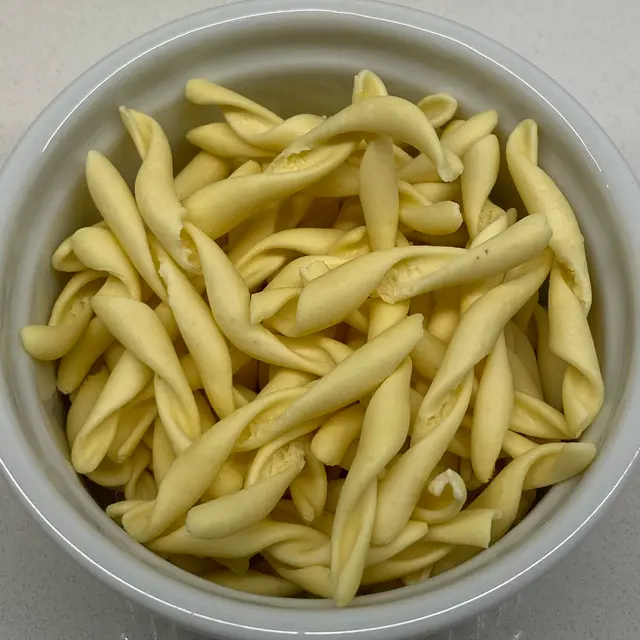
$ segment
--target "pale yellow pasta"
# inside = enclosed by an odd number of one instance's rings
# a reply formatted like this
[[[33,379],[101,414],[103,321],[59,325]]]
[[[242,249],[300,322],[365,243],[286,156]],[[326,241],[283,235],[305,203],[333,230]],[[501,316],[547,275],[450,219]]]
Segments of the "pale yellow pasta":
[[[458,177],[462,171],[462,164],[459,158],[443,149],[432,126],[419,108],[404,99],[393,96],[378,96],[363,99],[347,107],[295,141],[292,145],[283,151],[284,157],[295,156],[337,136],[352,133],[367,133],[388,136],[413,146],[430,159],[437,168],[438,174],[443,181],[450,182]]]
[[[562,389],[567,363],[560,358],[551,350],[549,342],[549,323],[547,311],[537,303],[534,312],[538,336],[537,355],[537,362],[544,398],[551,406],[560,411],[562,410]]]
[[[155,313],[147,305],[128,298],[113,296],[95,296],[92,302],[93,308],[115,337],[142,362],[156,374],[154,381],[155,393],[159,411],[168,434],[175,446],[181,448],[180,444],[184,439],[186,446],[201,433],[198,413],[193,394],[183,373],[169,335]]]
[[[228,496],[224,496],[191,508],[187,514],[186,527],[187,531],[200,538],[223,538],[243,530],[249,526],[263,520],[273,509],[284,493],[305,465],[304,453],[299,443],[295,442],[280,452],[280,457],[272,462],[268,475],[253,485]]]
[[[466,170],[461,177],[461,188],[464,219],[471,238],[474,239],[482,228],[480,219],[483,208],[497,180],[500,161],[499,141],[495,135],[490,134],[477,141],[467,150],[462,158]]]
[[[422,316],[415,315],[400,322],[387,330],[355,352],[336,366],[330,373],[323,377],[292,403],[282,415],[270,424],[268,429],[254,430],[246,435],[237,445],[244,450],[250,450],[303,422],[329,413],[347,405],[375,389],[404,359],[410,352],[422,333]]]
[[[275,156],[277,152],[257,147],[247,142],[237,135],[227,123],[214,123],[194,128],[187,132],[186,139],[192,144],[210,154],[225,159],[230,159],[238,157],[255,160],[265,160]]]
[[[172,311],[181,334],[192,356],[208,398],[219,417],[224,418],[235,409],[232,387],[232,364],[226,340],[212,317],[208,307],[186,276],[168,256],[160,257],[159,273],[165,284],[167,291],[167,301]]]
[[[490,110],[476,114],[466,121],[451,121],[441,137],[441,146],[458,157],[462,157],[473,144],[483,137],[491,133],[497,125],[499,115],[494,111]],[[425,154],[420,154],[400,170],[398,177],[410,183],[423,182],[437,182],[440,178],[432,159]]]
[[[335,599],[339,605],[346,605],[355,595],[360,583],[375,519],[377,503],[377,486],[376,479],[403,444],[409,431],[410,408],[409,388],[412,367],[410,359],[406,358],[396,372],[392,373],[380,386],[373,395],[365,414],[357,452],[351,465],[337,505],[332,533],[332,581]],[[363,511],[363,517],[368,520],[367,535],[363,537],[363,526],[358,527],[361,535],[357,537],[348,529],[359,525],[358,510]],[[355,547],[348,544],[356,537]]]
[[[227,233],[227,244],[226,251],[231,261],[236,264],[250,251],[254,248],[256,244],[270,237],[276,230],[278,223],[278,217],[281,204],[279,201],[265,206],[259,215],[253,216],[236,226]]]
[[[188,197],[184,202],[187,213],[187,219],[212,238],[217,239],[235,226],[258,212],[259,208],[303,190],[319,180],[345,161],[353,149],[353,144],[347,142],[320,147],[302,158],[276,160],[262,173],[217,182],[205,187]]]
[[[155,397],[133,403],[119,413],[118,426],[106,455],[115,463],[121,463],[128,459],[142,440],[146,432],[154,422],[158,412]]]
[[[342,231],[333,229],[309,228],[299,228],[295,229],[285,230],[273,234],[254,245],[233,262],[241,273],[244,266],[262,253],[275,250],[287,250],[306,255],[323,255],[329,253],[330,249],[345,235]]]
[[[112,344],[114,339],[102,321],[96,317],[92,317],[80,337],[66,354],[61,358],[57,374],[57,386],[60,391],[68,394],[76,390],[85,378],[95,362],[108,348]]]
[[[150,251],[144,225],[137,204],[126,183],[118,171],[108,159],[97,151],[90,151],[87,156],[85,171],[88,188],[95,205],[140,275],[160,298],[164,300],[165,290],[156,272]]]
[[[360,402],[337,413],[328,419],[316,432],[311,443],[311,448],[315,456],[327,466],[338,465],[344,456],[348,448],[359,435],[362,427],[366,407]]]
[[[463,157],[472,146],[482,138],[488,135],[494,130],[498,123],[498,113],[492,109],[475,114],[465,121],[457,121],[453,127],[453,121],[444,131],[441,137],[441,144],[449,149],[459,157]]]
[[[83,298],[91,298],[101,287],[106,274],[88,268],[82,271],[75,273],[67,283],[59,295],[54,304],[49,317],[48,324],[52,326],[59,324],[65,314],[76,300]]]
[[[451,468],[447,468],[432,479],[427,486],[427,490],[423,492],[411,517],[416,520],[424,522],[430,525],[448,522],[457,516],[463,508],[467,498],[467,488],[463,480],[458,473]]]
[[[537,126],[533,121],[525,120],[512,132],[507,145],[507,160],[510,172],[527,209],[545,211],[554,233],[550,244],[556,259],[551,275],[549,289],[549,345],[552,352],[567,363],[563,381],[562,398],[570,433],[577,438],[593,420],[604,402],[604,388],[597,355],[586,317],[590,309],[592,296],[583,238],[575,216],[568,202],[551,178],[537,166],[538,154]]]
[[[324,465],[313,453],[310,446],[309,436],[301,438],[304,449],[305,465],[302,470],[291,483],[289,488],[292,500],[303,522],[311,523],[323,512],[326,499],[327,485],[327,479]]]
[[[446,344],[449,342],[454,333],[460,318],[460,296],[461,292],[459,287],[448,287],[450,288],[440,289],[433,292],[434,305],[425,329],[428,333]]]
[[[258,595],[284,597],[290,597],[295,595],[301,591],[301,587],[282,578],[250,570],[245,575],[237,575],[229,571],[225,572],[219,571],[204,573],[201,577],[216,584],[233,589]]]
[[[185,93],[191,103],[220,111],[224,121],[191,129],[185,137],[200,150],[174,179],[170,141],[153,117],[121,107],[120,114],[141,158],[134,198],[118,170],[96,150],[87,154],[86,181],[102,220],[71,235],[53,252],[52,267],[69,275],[45,325],[23,328],[24,350],[42,360],[58,360],[57,385],[70,399],[65,432],[75,470],[121,497],[105,510],[130,536],[181,569],[227,588],[268,596],[316,595],[347,607],[356,596],[425,581],[468,560],[500,539],[530,511],[541,489],[581,474],[594,459],[595,446],[577,440],[602,406],[604,386],[587,318],[591,293],[583,240],[572,209],[551,178],[538,167],[537,126],[531,120],[519,124],[507,141],[506,163],[527,211],[523,217],[498,199],[504,194],[495,110],[456,120],[457,100],[445,93],[432,94],[415,104],[390,94],[380,77],[365,69],[355,76],[350,105],[333,116],[295,115],[286,120],[252,100],[207,80],[189,80]]]
[[[472,247],[467,251],[458,251],[453,254],[457,258],[436,266],[425,260],[410,260],[407,268],[391,270],[378,287],[378,291],[383,299],[390,302],[406,299],[437,288],[454,286],[484,279],[511,269],[532,258],[546,247],[551,237],[551,230],[543,213],[529,216],[498,234]]]
[[[197,441],[178,456],[167,472],[159,488],[157,500],[146,503],[131,510],[123,518],[123,526],[137,540],[145,542],[156,537],[197,502],[207,489],[230,454],[240,434],[260,413],[300,394],[299,390],[295,388],[273,393],[239,408],[229,416],[218,423],[214,429],[209,429]]]
[[[34,358],[40,360],[56,360],[66,355],[78,341],[85,330],[93,314],[89,296],[75,300],[67,311],[57,324],[51,325],[27,325],[21,331],[22,344],[26,351]]]
[[[228,340],[241,350],[252,356],[273,364],[307,371],[321,375],[327,372],[327,368],[319,368],[316,363],[304,359],[288,348],[262,325],[252,325],[250,321],[250,294],[235,268],[218,245],[193,225],[188,224],[187,229],[197,248],[202,264],[210,306],[217,324]]]
[[[141,298],[140,279],[133,265],[111,231],[97,227],[86,227],[78,230],[71,237],[71,244],[74,253],[87,268],[105,272],[117,279],[125,286],[128,294],[137,301]]]
[[[417,105],[427,117],[434,128],[438,128],[443,126],[453,118],[458,107],[456,99],[450,95],[445,93],[439,93],[437,94],[429,95],[419,101]]]
[[[223,179],[229,175],[229,169],[226,163],[216,156],[205,151],[201,151],[193,158],[175,178],[174,185],[178,199],[181,201],[193,193],[208,185]]]
[[[157,121],[143,113],[134,110],[121,107],[120,112],[123,123],[132,138],[142,160],[142,164],[136,176],[135,191],[136,201],[144,221],[163,246],[182,267],[191,272],[199,272],[199,267],[197,260],[190,248],[184,244],[182,230],[186,212],[177,195],[173,175],[173,161],[170,146],[165,134]]]
[[[322,122],[324,118],[308,114],[300,114],[285,121],[272,112],[245,97],[217,84],[201,79],[193,79],[186,84],[185,94],[188,100],[198,105],[214,105],[220,107],[227,122],[237,135],[250,144],[263,148],[280,151],[304,134]]]
[[[452,183],[424,182],[413,183],[412,187],[426,198],[430,203],[438,203],[444,201],[451,201],[459,203],[461,195],[460,192],[460,183],[457,181]]]

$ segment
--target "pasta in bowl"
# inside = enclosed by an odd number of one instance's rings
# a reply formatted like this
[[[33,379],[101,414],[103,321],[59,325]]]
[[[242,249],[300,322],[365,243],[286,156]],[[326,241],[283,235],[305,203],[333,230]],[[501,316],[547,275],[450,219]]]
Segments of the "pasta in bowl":
[[[591,327],[592,277],[601,266],[598,241],[592,245],[583,201],[575,195],[556,159],[543,151],[557,131],[536,103],[524,101],[515,118],[464,94],[446,90],[432,77],[427,90],[400,77],[384,63],[380,72],[334,73],[335,82],[353,84],[325,106],[318,91],[305,97],[305,83],[322,83],[322,73],[287,74],[286,92],[277,93],[278,78],[225,83],[224,73],[195,74],[183,85],[185,98],[170,96],[174,117],[165,119],[150,98],[123,100],[118,114],[130,143],[103,144],[98,136],[83,148],[86,195],[82,206],[95,213],[84,223],[75,220],[38,247],[65,281],[55,301],[37,300],[27,318],[49,318],[20,327],[21,345],[32,358],[57,365],[30,365],[43,399],[67,395],[65,448],[71,465],[58,461],[67,483],[76,471],[96,487],[111,523],[91,505],[77,480],[68,501],[79,500],[112,539],[170,584],[183,584],[193,612],[220,597],[233,604],[232,618],[256,606],[272,621],[282,607],[299,614],[322,609],[317,619],[290,623],[321,634],[354,627],[382,634],[398,620],[432,630],[409,609],[415,601],[437,609],[441,626],[451,620],[451,611],[473,597],[478,580],[508,566],[510,553],[566,516],[608,452],[602,429],[622,405],[627,382],[623,368],[603,378],[599,359],[619,349],[613,336],[627,317],[614,293]]]

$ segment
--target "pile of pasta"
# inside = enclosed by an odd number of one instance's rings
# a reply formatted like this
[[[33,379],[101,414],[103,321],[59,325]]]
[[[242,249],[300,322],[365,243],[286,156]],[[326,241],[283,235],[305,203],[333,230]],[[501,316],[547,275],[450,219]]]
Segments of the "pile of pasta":
[[[538,165],[537,126],[531,119],[521,122],[507,138],[505,164],[527,211],[505,210],[491,200],[500,164],[496,111],[486,111],[458,120],[456,99],[446,94],[429,95],[416,104],[390,95],[377,75],[365,70],[356,75],[351,104],[329,118],[304,113],[287,119],[226,88],[200,78],[187,82],[186,98],[224,119],[189,131],[186,137],[199,151],[175,179],[170,144],[159,123],[144,113],[121,107],[121,119],[141,159],[133,192],[105,155],[90,150],[86,164],[86,183],[102,220],[64,240],[52,257],[53,268],[71,274],[46,323],[23,328],[23,346],[36,360],[57,361],[57,386],[70,400],[66,428],[72,466],[96,484],[115,490],[107,512],[133,538],[180,567],[221,585],[262,595],[326,597],[344,607],[357,595],[417,583],[463,563],[503,537],[533,506],[537,491],[581,473],[596,456],[593,444],[577,441],[603,405],[603,381],[587,318],[592,298],[583,238],[571,207],[551,178]]]

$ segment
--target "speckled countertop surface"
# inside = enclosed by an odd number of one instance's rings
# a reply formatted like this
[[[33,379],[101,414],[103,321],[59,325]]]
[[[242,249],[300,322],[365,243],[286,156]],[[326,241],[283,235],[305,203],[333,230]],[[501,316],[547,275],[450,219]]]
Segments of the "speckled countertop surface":
[[[562,84],[595,116],[622,151],[636,174],[640,175],[640,38],[640,5],[637,1],[555,0],[430,0],[404,0],[403,4],[420,7],[475,28],[522,54]],[[436,640],[635,640],[640,638],[640,469],[636,471],[609,513],[578,550],[543,578],[501,607],[462,627],[439,635]],[[165,22],[218,3],[214,0],[108,0],[0,0],[0,165],[38,112],[83,70],[124,42]],[[193,636],[175,629],[133,606],[82,570],[37,527],[0,477],[0,640],[193,640]]]

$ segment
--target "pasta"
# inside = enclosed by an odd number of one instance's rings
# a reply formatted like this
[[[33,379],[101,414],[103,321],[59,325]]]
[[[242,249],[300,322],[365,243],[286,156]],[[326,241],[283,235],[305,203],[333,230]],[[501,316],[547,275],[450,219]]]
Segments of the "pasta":
[[[526,119],[508,137],[504,161],[527,212],[501,206],[494,201],[501,160],[496,111],[489,110],[458,120],[456,99],[444,93],[429,94],[416,104],[392,94],[371,70],[356,74],[350,104],[334,115],[297,114],[286,119],[232,90],[201,78],[188,81],[185,93],[190,102],[221,113],[223,121],[203,125],[185,134],[198,151],[184,169],[174,177],[172,150],[160,123],[145,113],[122,107],[120,117],[141,159],[133,195],[117,169],[97,150],[87,152],[86,181],[101,220],[61,241],[51,265],[69,276],[45,324],[24,326],[21,336],[25,351],[37,360],[58,361],[57,386],[70,399],[65,432],[74,470],[115,493],[106,511],[131,537],[180,568],[220,586],[265,596],[314,595],[346,606],[360,593],[422,582],[468,560],[500,539],[528,513],[543,489],[582,473],[597,455],[594,444],[578,441],[604,404],[604,384],[588,320],[592,294],[584,243],[576,216],[552,178],[538,164],[538,125]]]

